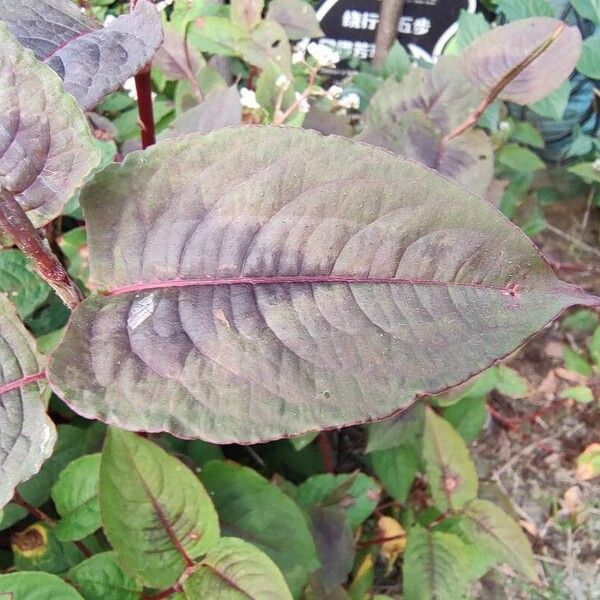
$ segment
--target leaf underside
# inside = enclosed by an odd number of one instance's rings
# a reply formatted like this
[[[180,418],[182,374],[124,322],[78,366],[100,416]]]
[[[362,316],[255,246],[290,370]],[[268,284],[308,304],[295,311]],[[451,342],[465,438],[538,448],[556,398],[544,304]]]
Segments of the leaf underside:
[[[452,178],[474,192],[483,195],[493,177],[493,152],[490,140],[482,130],[471,130],[453,139],[447,140],[443,138],[462,123],[468,114],[474,111],[484,97],[470,83],[464,71],[464,65],[461,57],[442,57],[432,69],[418,68],[412,69],[400,83],[393,77],[388,78],[374,95],[366,112],[366,127],[359,137],[361,141],[382,147],[419,162]]]
[[[63,91],[60,80],[53,71],[36,60],[30,50],[24,49],[0,21],[0,194],[11,194],[26,212],[35,226],[42,226],[60,214],[63,207],[99,159],[85,117],[71,96]]]
[[[509,76],[509,80],[502,90],[498,98],[520,104],[530,104],[543,98],[555,90],[566,80],[576,67],[582,48],[581,32],[574,26],[566,26],[559,20],[549,17],[533,17],[516,21],[505,26],[494,28],[480,37],[466,49],[462,59],[471,82],[485,92],[493,89]],[[513,78],[508,75],[520,65],[525,65],[529,58],[548,43],[544,51]]]
[[[56,437],[56,432],[54,426],[46,414],[40,391],[40,383],[30,383],[0,394],[0,507],[4,506],[11,498],[15,487],[38,472],[44,461],[51,455]],[[18,319],[15,309],[5,296],[0,296],[0,387],[15,382],[40,371],[39,357],[35,349],[35,342]]]
[[[246,127],[164,142],[145,152],[130,154],[122,165],[108,166],[81,194],[88,227],[92,278],[108,295],[88,298],[75,310],[64,339],[51,358],[48,373],[53,387],[77,412],[130,430],[160,431],[219,442],[250,443],[382,418],[413,402],[416,396],[444,390],[465,380],[511,352],[571,304],[596,302],[580,290],[559,281],[528,238],[486,202],[428,169],[377,148],[303,130]]]
[[[83,110],[91,110],[108,94],[113,91],[150,61],[162,42],[162,27],[158,13],[149,0],[138,0],[133,12],[119,17],[105,29],[96,21],[82,14],[78,7],[69,0],[0,0],[0,18],[21,44],[32,49],[39,60],[44,62],[57,72],[63,81],[65,90],[73,95]]]

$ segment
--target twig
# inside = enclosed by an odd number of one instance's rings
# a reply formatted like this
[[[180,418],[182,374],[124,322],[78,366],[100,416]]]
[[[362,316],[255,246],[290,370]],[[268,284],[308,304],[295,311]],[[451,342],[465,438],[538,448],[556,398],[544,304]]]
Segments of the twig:
[[[389,537],[376,538],[368,540],[357,542],[356,545],[358,548],[362,548],[367,547],[374,545],[381,545],[387,542],[406,538],[406,533],[400,534]]]
[[[379,20],[376,32],[374,55],[372,61],[374,67],[381,68],[385,62],[389,51],[397,37],[398,25],[404,5],[404,0],[382,0],[380,6]]]
[[[553,233],[572,243],[575,246],[600,258],[600,251],[599,251],[581,240],[565,232],[549,223],[546,223],[546,228]]]
[[[296,109],[300,106],[303,101],[307,99],[310,94],[318,73],[318,66],[314,67],[309,74],[309,80],[306,88],[286,110],[285,112],[276,113],[273,120],[274,124],[284,124],[288,117],[292,115]]]
[[[49,516],[40,509],[27,501],[20,495],[18,491],[15,491],[12,500],[16,504],[20,506],[37,519],[47,524],[51,528],[56,527],[56,521]],[[87,558],[93,557],[93,552],[81,541],[71,541],[82,553]]]
[[[324,468],[327,473],[334,473],[334,466],[332,453],[332,449],[328,431],[323,431],[319,433],[318,440],[319,446],[323,462]]]
[[[34,269],[55,291],[68,308],[72,309],[84,299],[79,289],[69,276],[63,266],[45,244],[44,241],[27,216],[24,210],[10,193],[0,193],[0,227],[14,240],[16,244],[32,261]]]

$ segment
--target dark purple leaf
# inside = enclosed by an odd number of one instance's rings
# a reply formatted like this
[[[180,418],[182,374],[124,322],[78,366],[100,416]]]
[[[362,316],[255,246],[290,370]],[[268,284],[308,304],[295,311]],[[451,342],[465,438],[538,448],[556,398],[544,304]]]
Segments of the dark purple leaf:
[[[134,430],[160,431],[221,442],[255,442],[381,418],[413,402],[416,396],[444,390],[465,380],[509,354],[571,304],[594,305],[598,300],[557,279],[528,237],[488,203],[425,167],[374,147],[299,129],[271,127],[244,127],[166,141],[105,169],[82,191],[82,202],[88,227],[92,276],[101,294],[87,299],[75,309],[64,339],[51,358],[48,375],[55,390],[80,414]]]
[[[227,89],[215,91],[207,96],[199,105],[188,110],[173,122],[166,133],[164,138],[178,137],[196,132],[205,134],[217,129],[228,127],[242,125],[242,109],[240,101],[240,96],[237,86],[233,85]]]
[[[577,27],[571,26],[551,17],[532,17],[495,28],[481,36],[465,50],[463,57],[467,73],[474,84],[486,94],[500,88],[499,98],[521,104],[530,104],[543,98],[559,87],[575,69],[581,53],[582,44],[581,33]]]
[[[0,508],[9,502],[12,497],[14,488],[37,473],[45,460],[51,455],[56,438],[56,431],[53,424],[47,416],[42,398],[38,374],[41,370],[41,360],[35,349],[35,341],[21,323],[14,308],[3,294],[0,298],[0,492]]]
[[[272,0],[269,4],[266,15],[266,19],[276,21],[284,28],[290,40],[295,40],[306,38],[318,38],[324,35],[317,18],[313,7],[309,3],[302,0]]]
[[[345,582],[352,567],[355,555],[353,534],[343,510],[334,506],[325,507],[315,506],[310,509],[310,521],[321,566],[318,572],[318,577],[324,588],[328,591]]]
[[[187,43],[183,35],[173,25],[167,25],[164,30],[164,39],[163,43],[156,53],[153,60],[153,65],[159,68],[169,79],[182,80],[186,79],[191,80],[195,80],[198,71],[205,63],[201,54],[193,45]]]
[[[85,117],[72,97],[63,91],[59,78],[52,70],[35,59],[31,51],[23,48],[8,31],[4,24],[0,22],[0,190],[13,196],[25,211],[36,227],[42,226],[60,214],[63,207],[99,160],[99,154],[95,146]]]
[[[72,94],[83,109],[88,110],[96,106],[104,96],[118,88],[125,80],[134,75],[149,62],[162,42],[162,29],[159,14],[149,0],[139,0],[133,12],[119,17],[105,29],[100,23],[83,15],[75,4],[69,0],[0,0],[0,20],[5,21],[8,28],[23,45],[33,50],[37,58],[52,67],[63,80],[65,90]]]

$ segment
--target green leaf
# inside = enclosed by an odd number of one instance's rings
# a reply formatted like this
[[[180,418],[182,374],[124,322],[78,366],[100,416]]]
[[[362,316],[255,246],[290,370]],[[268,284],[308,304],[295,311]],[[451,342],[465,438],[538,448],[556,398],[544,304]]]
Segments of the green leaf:
[[[80,540],[95,532],[101,525],[98,493],[99,477],[101,454],[94,454],[81,457],[70,463],[61,473],[52,490],[52,499],[61,518],[54,530],[54,534],[63,541]]]
[[[35,341],[18,318],[15,308],[4,295],[0,295],[0,414],[2,418],[0,425],[0,508],[8,503],[16,486],[20,483],[29,479],[39,471],[44,461],[50,457],[56,438],[56,431],[52,422],[47,415],[42,397],[43,386],[39,374],[42,369],[42,358],[36,351]]]
[[[50,287],[33,271],[30,259],[21,251],[17,249],[11,249],[0,252],[0,291],[6,293],[15,305],[20,318],[24,319],[29,316],[46,301],[51,291]]]
[[[592,79],[596,79],[600,78],[600,32],[598,32],[584,40],[581,56],[577,66],[577,70],[584,75]]]
[[[201,468],[207,463],[213,460],[219,460],[223,458],[223,454],[221,448],[217,445],[212,444],[199,440],[193,440],[187,443],[185,454],[193,460],[196,465]]]
[[[193,560],[207,552],[215,543],[219,536],[217,516],[209,496],[193,473],[179,461],[154,444],[137,435],[116,429],[109,429],[103,449],[100,470],[100,505],[104,530],[121,563],[132,573],[136,574],[148,587],[163,588],[172,584]]]
[[[590,310],[585,309],[581,309],[573,312],[562,320],[562,325],[567,328],[571,328],[583,332],[589,332],[595,330],[600,320],[596,313]]]
[[[0,598],[6,595],[6,600],[84,600],[80,594],[72,587],[55,575],[45,573],[25,572],[0,575]]]
[[[80,428],[70,425],[62,424],[57,427],[57,440],[52,455],[44,464],[38,474],[16,488],[23,498],[35,506],[41,506],[50,496],[51,490],[61,471],[74,459],[84,454],[96,451],[100,446],[104,425],[97,424],[87,429]],[[0,530],[5,529],[26,516],[27,512],[21,506],[11,503],[5,507],[3,520],[0,524]]]
[[[513,143],[509,143],[500,148],[496,155],[499,164],[509,169],[518,173],[527,173],[547,168],[545,164],[535,153],[528,149]]]
[[[521,398],[528,393],[528,381],[515,370],[505,365],[499,365],[496,369],[496,377],[495,388],[503,394],[512,398],[517,399]]]
[[[417,445],[422,437],[424,424],[425,406],[422,402],[418,402],[410,407],[385,420],[372,424],[368,425],[368,440],[366,448],[366,453],[392,448],[403,445]]]
[[[400,43],[396,40],[390,49],[386,57],[383,67],[383,75],[385,78],[392,77],[399,81],[408,73],[411,67],[410,57],[408,53]]]
[[[482,35],[486,33],[492,28],[482,13],[471,13],[461,8],[459,15],[458,24],[458,29],[456,35],[456,46],[459,51],[464,49]]]
[[[414,480],[420,465],[420,454],[414,446],[406,445],[400,445],[398,446],[372,452],[369,456],[373,469],[388,493],[400,502],[406,502]]]
[[[591,356],[595,362],[597,367],[600,369],[600,327],[596,327],[592,336],[587,343],[589,350]]]
[[[538,581],[536,565],[531,547],[525,535],[517,523],[499,508],[488,500],[475,499],[464,507],[462,513],[465,518],[461,523],[466,535],[472,540],[475,545],[490,553],[499,562],[505,562],[512,566],[515,570],[533,581]]]
[[[74,585],[80,592],[85,600],[139,600],[142,589],[142,585],[122,570],[115,553],[111,551],[97,554],[75,566],[66,574],[66,580]]]
[[[403,568],[404,596],[405,600],[457,600],[466,594],[469,583],[467,575],[469,569],[467,559],[468,555],[464,544],[458,536],[448,533],[428,530],[419,526],[414,526],[409,530]]]
[[[586,358],[569,347],[563,347],[563,358],[566,368],[585,377],[591,377],[593,374],[592,366],[587,362]]]
[[[533,103],[529,103],[529,107],[540,116],[555,120],[562,119],[568,103],[571,91],[571,83],[567,80],[562,83],[558,88],[543,98]]]
[[[313,432],[299,436],[291,438],[289,441],[296,451],[299,451],[311,444],[319,435],[319,432]]]
[[[189,32],[189,42],[202,52],[227,56],[235,56],[239,54],[238,45],[241,41],[248,39],[248,35],[244,28],[236,24],[232,23],[229,19],[216,16],[206,16],[201,18],[197,26],[190,27]]]
[[[317,38],[323,36],[323,32],[319,24],[314,8],[307,2],[303,0],[273,0],[269,3],[265,19],[278,22],[285,30],[287,35],[290,40],[296,40],[306,38]]]
[[[570,3],[573,7],[582,17],[591,21],[597,25],[600,25],[600,0],[570,0]]]
[[[229,462],[214,461],[205,465],[200,474],[202,481],[208,490],[218,512],[222,530],[225,535],[233,535],[250,541],[274,561],[283,574],[294,597],[298,597],[306,582],[309,574],[318,567],[315,546],[303,513],[293,501],[275,485],[267,481],[252,469]]]
[[[501,87],[497,98],[525,105],[540,100],[559,87],[572,73],[578,62],[582,47],[581,33],[577,27],[567,25],[557,19],[541,16],[518,20],[508,24],[496,27],[480,37],[466,49],[462,57],[468,74],[473,84],[487,94]]]
[[[467,442],[471,442],[477,438],[487,418],[486,400],[485,396],[467,396],[451,406],[444,408],[443,412],[443,416],[462,437]]]
[[[542,136],[538,130],[534,126],[527,122],[519,122],[514,123],[509,137],[512,141],[527,145],[539,149],[543,148],[545,144]]]
[[[585,404],[594,401],[594,396],[593,392],[590,387],[583,385],[579,385],[564,389],[560,394],[561,398],[572,399],[579,403]]]
[[[426,474],[435,507],[441,511],[460,508],[476,497],[478,485],[478,477],[467,447],[464,441],[446,420],[436,415],[432,409],[427,407],[425,417],[425,429],[423,441],[423,455],[426,466]]]
[[[412,404],[417,396],[445,390],[464,381],[512,352],[568,306],[597,302],[578,288],[560,282],[528,238],[485,201],[419,165],[376,148],[300,129],[272,127],[241,127],[165,141],[106,168],[83,190],[82,203],[86,217],[92,276],[101,293],[85,299],[73,312],[62,342],[49,359],[48,375],[54,391],[80,414],[134,430],[159,432],[220,443],[251,443],[382,418]]]
[[[508,21],[513,21],[526,18],[540,16],[553,17],[557,16],[551,4],[546,0],[528,0],[524,2],[523,0],[498,0],[497,5],[497,11],[503,13]]]
[[[243,600],[291,600],[292,597],[281,573],[269,557],[254,546],[240,539],[224,537],[220,539],[199,564],[198,568],[182,586],[187,597],[196,599]]]
[[[83,226],[71,230],[61,235],[58,241],[59,247],[68,260],[68,271],[71,276],[82,285],[86,287],[89,280],[89,258],[88,254],[86,228]]]
[[[35,59],[32,52],[23,48],[9,32],[5,23],[0,22],[0,112],[4,123],[0,131],[0,189],[2,194],[9,194],[20,204],[36,227],[45,225],[60,214],[64,205],[82,183],[87,174],[100,161],[86,119],[72,96],[64,91],[60,79],[52,69]],[[2,19],[6,1],[0,0],[0,19]],[[17,9],[22,3],[9,3]]]
[[[584,162],[575,165],[569,168],[568,171],[576,175],[582,179],[587,183],[600,183],[600,168],[596,162]]]
[[[351,527],[355,529],[370,516],[378,504],[382,490],[372,478],[360,472],[347,475],[319,474],[308,478],[298,487],[296,501],[302,508],[307,509],[315,505],[328,506],[338,506],[346,516]]]
[[[230,5],[230,18],[233,24],[240,26],[249,31],[260,23],[262,19],[262,13],[264,6],[264,0],[231,0]]]

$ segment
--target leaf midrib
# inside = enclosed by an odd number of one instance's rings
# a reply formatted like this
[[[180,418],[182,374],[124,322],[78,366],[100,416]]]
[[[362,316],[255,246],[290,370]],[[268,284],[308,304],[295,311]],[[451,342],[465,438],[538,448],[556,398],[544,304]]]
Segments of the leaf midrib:
[[[158,289],[163,289],[185,287],[193,287],[243,285],[250,285],[257,286],[261,285],[292,284],[300,285],[305,284],[386,284],[423,285],[490,290],[511,296],[516,294],[514,284],[508,284],[504,287],[473,283],[449,282],[436,280],[389,277],[384,277],[341,275],[291,275],[289,276],[262,276],[254,277],[248,276],[221,278],[176,279],[151,282],[142,282],[118,286],[108,290],[103,295],[114,296],[130,293]]]

